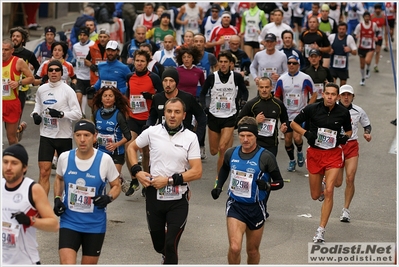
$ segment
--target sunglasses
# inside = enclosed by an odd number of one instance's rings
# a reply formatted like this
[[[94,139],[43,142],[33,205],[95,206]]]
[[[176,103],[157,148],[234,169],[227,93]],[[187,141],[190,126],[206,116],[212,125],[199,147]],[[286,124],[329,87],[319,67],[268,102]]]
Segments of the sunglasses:
[[[297,65],[300,63],[296,62],[287,62],[288,65]]]
[[[57,72],[60,72],[61,70],[61,68],[50,68],[49,67],[48,72],[55,72],[53,71]]]

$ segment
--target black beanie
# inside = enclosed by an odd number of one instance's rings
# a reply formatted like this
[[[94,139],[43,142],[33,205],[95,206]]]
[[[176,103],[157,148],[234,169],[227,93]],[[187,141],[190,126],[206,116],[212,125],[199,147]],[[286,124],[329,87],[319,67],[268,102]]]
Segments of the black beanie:
[[[166,68],[162,74],[162,80],[164,80],[164,78],[169,77],[173,78],[176,83],[176,87],[178,85],[179,81],[179,75],[176,69],[177,68],[171,67],[167,67],[169,68]]]
[[[48,65],[48,67],[49,69],[51,65],[52,66],[54,65],[60,68],[61,70],[61,75],[63,75],[63,67],[60,61],[58,60],[53,59],[53,61],[52,59]]]
[[[7,155],[14,157],[21,161],[23,165],[27,166],[28,164],[28,155],[26,150],[21,144],[17,143],[10,146],[3,151],[3,157]]]

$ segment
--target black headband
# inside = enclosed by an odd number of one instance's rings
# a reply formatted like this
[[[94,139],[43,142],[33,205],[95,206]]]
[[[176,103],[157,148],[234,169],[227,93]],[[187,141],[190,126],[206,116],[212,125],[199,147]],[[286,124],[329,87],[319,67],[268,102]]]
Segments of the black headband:
[[[238,125],[238,133],[242,132],[243,131],[248,131],[252,133],[257,137],[258,135],[258,126],[253,124],[240,124],[242,125]]]
[[[86,120],[81,120],[77,122],[76,123],[74,127],[74,132],[78,131],[83,130],[87,131],[93,134],[95,134],[96,130],[94,125],[93,123]]]

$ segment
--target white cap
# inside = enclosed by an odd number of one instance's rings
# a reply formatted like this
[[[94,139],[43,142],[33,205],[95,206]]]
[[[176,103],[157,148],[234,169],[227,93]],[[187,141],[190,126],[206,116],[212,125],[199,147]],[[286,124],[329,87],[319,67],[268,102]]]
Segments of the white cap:
[[[346,85],[341,86],[339,90],[339,94],[342,94],[346,92],[350,93],[354,95],[354,90],[352,86],[346,84]]]
[[[118,43],[119,42],[111,40],[109,41],[108,42],[106,46],[106,49],[119,50]]]

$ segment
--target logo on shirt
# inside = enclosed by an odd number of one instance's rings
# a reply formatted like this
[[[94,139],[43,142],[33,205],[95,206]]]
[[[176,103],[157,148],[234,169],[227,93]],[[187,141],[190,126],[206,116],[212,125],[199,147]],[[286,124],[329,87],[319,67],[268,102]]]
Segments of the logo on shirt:
[[[253,161],[248,160],[246,164],[248,164],[252,166],[257,166],[257,163]]]
[[[251,168],[247,168],[246,171],[248,173],[253,173],[251,174],[255,173],[255,169]]]
[[[51,105],[57,103],[57,100],[55,99],[50,99],[43,101],[43,104],[46,105]]]
[[[18,193],[13,197],[13,202],[16,203],[20,203],[21,202],[23,198],[22,194]]]
[[[97,177],[88,173],[86,173],[86,178],[95,178]]]
[[[112,121],[106,121],[106,124],[110,125],[114,125],[114,122]]]
[[[77,175],[77,172],[73,171],[70,171],[66,174],[71,175]]]

